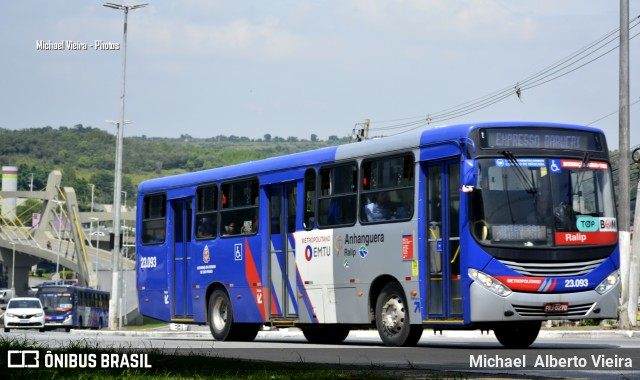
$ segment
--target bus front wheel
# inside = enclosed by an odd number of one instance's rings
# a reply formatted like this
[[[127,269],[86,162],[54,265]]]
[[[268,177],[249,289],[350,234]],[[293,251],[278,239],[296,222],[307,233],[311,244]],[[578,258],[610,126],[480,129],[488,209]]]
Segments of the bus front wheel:
[[[215,340],[224,341],[253,341],[256,337],[261,325],[250,323],[234,323],[233,316],[233,308],[228,295],[223,289],[215,289],[209,300],[208,311],[208,321],[211,332]]]
[[[494,328],[494,333],[498,341],[506,348],[514,349],[515,348],[526,348],[532,344],[536,339],[541,327],[541,321],[525,321],[523,322],[506,322]]]
[[[377,299],[376,304],[376,325],[380,336],[385,345],[390,346],[414,346],[419,340],[423,331],[422,325],[410,325],[410,311],[402,287],[397,283],[390,283],[384,286]]]

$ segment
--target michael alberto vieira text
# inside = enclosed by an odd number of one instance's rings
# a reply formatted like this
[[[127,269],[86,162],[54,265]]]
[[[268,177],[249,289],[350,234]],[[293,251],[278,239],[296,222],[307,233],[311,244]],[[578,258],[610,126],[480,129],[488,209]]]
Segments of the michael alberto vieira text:
[[[633,362],[631,358],[618,356],[620,355],[607,356],[603,354],[591,355],[584,357],[573,356],[571,357],[557,357],[556,355],[547,354],[543,355],[536,355],[533,365],[534,368],[584,368],[588,367],[595,368],[608,369],[617,368],[621,369],[628,368],[633,368]],[[491,356],[483,354],[481,355],[470,355],[470,360],[469,364],[470,368],[522,368],[527,367],[527,355],[524,354],[519,357],[502,357],[498,355]]]

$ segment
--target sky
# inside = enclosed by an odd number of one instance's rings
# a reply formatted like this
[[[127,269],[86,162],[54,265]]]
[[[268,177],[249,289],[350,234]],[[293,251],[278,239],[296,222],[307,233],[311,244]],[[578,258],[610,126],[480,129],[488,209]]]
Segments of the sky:
[[[356,125],[370,119],[370,136],[390,135],[425,126],[487,121],[525,120],[590,124],[605,131],[611,149],[618,149],[619,53],[618,48],[575,70],[532,87],[522,86],[533,74],[540,73],[620,27],[619,1],[587,0],[333,0],[318,1],[298,0],[257,1],[208,0],[150,1],[146,7],[129,12],[127,33],[125,119],[132,122],[125,127],[125,136],[178,137],[185,134],[198,138],[235,135],[258,139],[266,135],[307,139],[314,133],[320,139],[349,136]],[[104,7],[101,1],[73,0],[24,0],[4,3],[0,17],[0,128],[17,129],[85,125],[115,133],[115,127],[104,120],[120,120],[122,85],[123,31],[124,12]],[[631,146],[640,145],[639,37],[630,41],[631,106]],[[455,106],[481,100],[497,91],[520,88],[520,98],[515,92],[490,106],[449,118],[432,118]],[[630,19],[640,16],[640,1],[630,0]],[[592,54],[591,59],[618,45],[614,33],[613,43]],[[87,50],[68,50],[68,41],[87,45]],[[64,44],[64,50],[46,50],[48,42]],[[119,45],[119,50],[96,49],[96,41],[104,42],[100,46]],[[631,37],[640,31],[640,26],[631,30]]]

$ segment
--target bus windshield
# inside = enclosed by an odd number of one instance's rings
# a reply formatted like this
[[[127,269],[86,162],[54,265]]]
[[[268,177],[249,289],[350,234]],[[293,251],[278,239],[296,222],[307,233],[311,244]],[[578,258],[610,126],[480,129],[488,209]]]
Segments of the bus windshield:
[[[587,153],[583,159],[535,158],[517,158],[505,151],[505,157],[478,159],[478,185],[471,194],[470,211],[471,225],[474,237],[482,244],[499,246],[538,247],[614,244],[617,239],[617,228],[612,180],[608,163],[589,160]]]
[[[71,293],[47,293],[43,292],[38,295],[44,307],[48,307],[48,313],[53,314],[56,312],[65,312],[70,310],[73,308],[72,295]]]

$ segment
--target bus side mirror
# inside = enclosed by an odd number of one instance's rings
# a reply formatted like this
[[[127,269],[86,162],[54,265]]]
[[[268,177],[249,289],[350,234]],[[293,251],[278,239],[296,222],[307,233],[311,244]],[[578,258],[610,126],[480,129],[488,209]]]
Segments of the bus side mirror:
[[[462,192],[471,192],[477,185],[478,178],[477,177],[477,166],[476,162],[473,158],[475,150],[475,145],[471,139],[460,139],[460,145],[462,157],[461,164],[461,188]]]
[[[463,192],[471,192],[477,185],[478,178],[477,177],[477,170],[476,161],[471,159],[466,159],[462,161],[461,176],[461,184]]]

